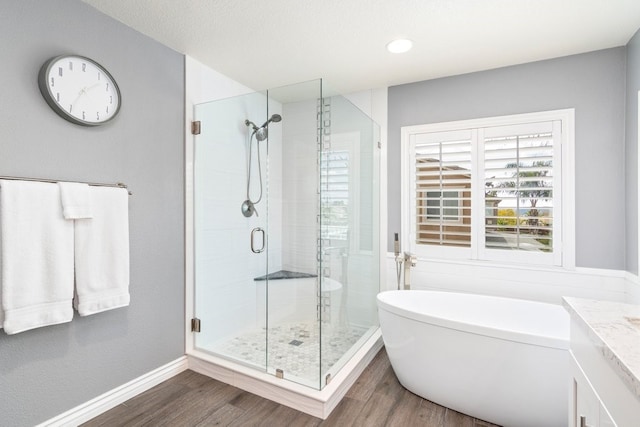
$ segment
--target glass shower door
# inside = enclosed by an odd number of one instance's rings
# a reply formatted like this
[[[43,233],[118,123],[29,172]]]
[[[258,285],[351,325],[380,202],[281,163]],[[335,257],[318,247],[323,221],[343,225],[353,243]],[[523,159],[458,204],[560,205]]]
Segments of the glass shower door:
[[[269,219],[270,223],[269,242],[269,270],[273,276],[268,285],[267,317],[268,321],[268,371],[287,380],[316,389],[320,389],[320,334],[318,306],[319,285],[317,252],[318,244],[318,135],[320,123],[317,114],[318,100],[321,96],[321,80],[315,80],[268,90],[269,114],[276,112],[282,115],[282,121],[269,130]]]
[[[378,326],[376,296],[379,291],[379,192],[379,126],[369,117],[342,95],[324,96],[320,110],[323,125],[321,141],[319,145],[320,175],[319,195],[320,199],[320,278],[321,378],[324,387],[375,331]]]
[[[373,333],[377,327],[376,296],[379,290],[379,216],[377,195],[379,186],[379,126],[344,97],[328,94],[322,80],[316,80],[269,90],[269,109],[281,112],[283,120],[277,130],[280,134],[269,136],[269,193],[270,249],[269,264],[272,277],[268,284],[267,327],[267,370],[288,380],[321,390]]]
[[[195,348],[262,370],[266,370],[266,291],[268,283],[265,277],[268,271],[268,252],[267,242],[268,222],[267,195],[268,187],[267,148],[266,141],[258,141],[253,130],[265,121],[267,110],[267,96],[261,92],[244,95],[197,105],[195,109],[195,120],[201,121],[201,133],[195,137],[194,192],[195,259],[195,315],[200,321],[201,332],[195,334]]]

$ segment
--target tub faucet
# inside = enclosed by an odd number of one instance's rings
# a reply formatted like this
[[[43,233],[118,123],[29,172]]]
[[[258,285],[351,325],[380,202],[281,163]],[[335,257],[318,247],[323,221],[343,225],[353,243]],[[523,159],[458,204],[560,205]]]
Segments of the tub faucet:
[[[409,252],[404,252],[404,256],[403,260],[404,264],[404,289],[409,291],[410,287],[410,273],[411,267],[415,267],[417,262],[417,257]]]

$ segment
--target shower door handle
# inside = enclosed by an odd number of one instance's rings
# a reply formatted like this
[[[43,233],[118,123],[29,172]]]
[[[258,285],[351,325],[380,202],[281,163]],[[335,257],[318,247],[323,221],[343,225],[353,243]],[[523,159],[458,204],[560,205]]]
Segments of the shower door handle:
[[[265,247],[265,233],[263,229],[259,227],[255,227],[251,232],[251,249],[253,253],[260,253],[264,251]],[[257,232],[261,233],[262,237],[262,243],[260,248],[256,249],[254,244],[255,240],[255,235]]]

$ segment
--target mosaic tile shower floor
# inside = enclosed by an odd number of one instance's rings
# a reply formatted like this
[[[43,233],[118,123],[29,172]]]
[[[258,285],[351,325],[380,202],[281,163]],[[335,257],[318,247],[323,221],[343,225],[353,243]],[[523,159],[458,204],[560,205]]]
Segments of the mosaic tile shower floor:
[[[269,368],[283,370],[285,378],[295,377],[318,384],[320,376],[318,368],[320,354],[320,332],[317,323],[290,323],[270,328],[269,335]],[[337,327],[327,324],[323,324],[322,359],[322,373],[327,372],[366,332],[365,328],[343,327]],[[215,352],[260,366],[264,366],[266,346],[265,335],[265,328],[259,330],[248,332],[233,338],[215,348]]]

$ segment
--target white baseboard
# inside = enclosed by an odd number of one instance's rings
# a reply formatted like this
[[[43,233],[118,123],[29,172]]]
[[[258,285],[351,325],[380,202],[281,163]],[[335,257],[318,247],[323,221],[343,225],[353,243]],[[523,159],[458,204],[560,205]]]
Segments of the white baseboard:
[[[123,385],[109,391],[89,401],[84,403],[38,425],[37,427],[65,427],[76,426],[90,420],[114,407],[176,375],[184,371],[188,368],[187,356],[183,356],[133,380]]]

